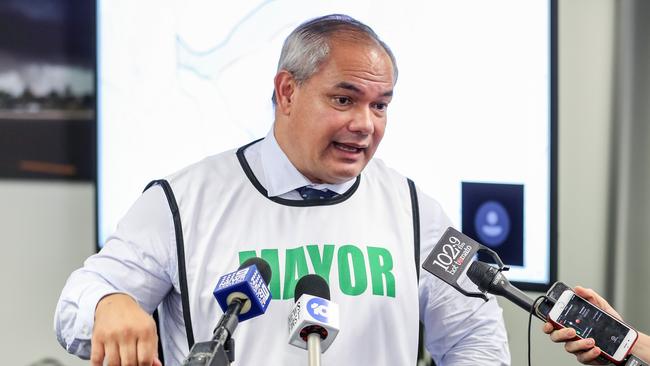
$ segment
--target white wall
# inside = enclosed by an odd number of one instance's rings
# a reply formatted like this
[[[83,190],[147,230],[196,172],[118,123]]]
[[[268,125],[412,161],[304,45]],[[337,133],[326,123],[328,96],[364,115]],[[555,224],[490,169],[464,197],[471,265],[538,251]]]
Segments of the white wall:
[[[94,185],[87,183],[30,182],[20,181],[0,181],[0,226],[2,230],[2,251],[0,273],[3,285],[0,307],[0,335],[1,365],[25,366],[45,357],[54,357],[66,365],[84,365],[89,364],[69,355],[57,343],[53,330],[53,315],[58,297],[66,279],[72,270],[81,266],[84,259],[94,251],[94,228],[95,222]]]
[[[611,98],[615,5],[613,0],[559,0],[559,179],[558,278],[571,286],[580,285],[591,287],[603,294],[605,288],[604,270],[608,221],[607,217],[610,140]],[[513,365],[527,365],[527,317],[525,312],[505,301],[500,301],[503,307],[509,335]],[[562,346],[553,343],[540,330],[541,322],[533,319],[532,330],[532,359],[534,365],[567,365],[578,364],[571,355],[566,354]],[[535,297],[540,294],[529,294]]]
[[[647,263],[650,256],[650,220],[650,117],[650,38],[650,2],[643,0],[622,0],[620,4],[618,25],[620,42],[616,53],[622,56],[617,61],[617,86],[615,90],[616,111],[614,115],[615,126],[621,131],[617,136],[615,166],[616,170],[614,174],[622,176],[615,191],[616,213],[612,220],[616,224],[617,231],[614,236],[616,264],[618,272],[613,285],[613,291],[616,295],[616,307],[626,320],[643,330],[650,331],[650,318],[647,313],[650,306],[650,268]]]
[[[603,292],[605,284],[600,265],[604,263],[607,216],[607,205],[610,102],[614,0],[559,0],[560,32],[559,199],[559,278],[571,285],[584,284]],[[59,293],[69,273],[82,264],[83,259],[94,251],[94,187],[90,184],[78,184],[46,182],[1,181],[0,186],[0,222],[2,226],[3,264],[0,268],[0,278],[4,278],[5,288],[0,306],[0,322],[4,331],[0,333],[4,365],[26,365],[46,356],[56,357],[66,365],[81,365],[85,363],[65,354],[56,341],[52,329],[52,316]],[[509,333],[514,365],[526,365],[527,314],[505,301],[501,301]],[[533,364],[538,365],[564,365],[577,364],[559,346],[551,343],[539,330],[541,323],[533,319]]]

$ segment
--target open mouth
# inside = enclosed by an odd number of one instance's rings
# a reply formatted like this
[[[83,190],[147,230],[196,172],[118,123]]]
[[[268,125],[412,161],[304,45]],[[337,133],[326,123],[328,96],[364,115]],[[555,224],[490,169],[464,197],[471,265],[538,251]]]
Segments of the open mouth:
[[[337,142],[333,142],[333,145],[338,149],[346,152],[353,153],[358,153],[362,152],[365,148],[366,147],[360,147],[342,143]]]

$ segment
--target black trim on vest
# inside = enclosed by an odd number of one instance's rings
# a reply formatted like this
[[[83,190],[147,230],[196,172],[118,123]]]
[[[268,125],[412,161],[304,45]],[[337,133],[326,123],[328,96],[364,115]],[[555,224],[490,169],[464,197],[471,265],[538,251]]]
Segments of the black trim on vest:
[[[413,221],[414,241],[414,253],[416,272],[418,283],[420,276],[420,229],[419,206],[416,187],[413,181],[407,178],[411,200]],[[418,342],[418,360],[424,359],[425,355],[424,338],[424,325],[419,321]],[[434,362],[432,366],[436,366]]]
[[[244,156],[244,151],[250,146],[262,140],[261,138],[239,148],[236,154],[241,166],[248,178],[257,190],[266,198],[274,202],[284,205],[298,207],[319,206],[334,205],[345,201],[354,194],[360,183],[360,176],[357,176],[355,183],[344,193],[334,198],[326,200],[313,199],[309,200],[293,200],[276,197],[269,197],[268,192],[260,183],[255,176]]]
[[[416,188],[414,182],[410,179],[407,178],[411,199],[413,220],[414,240],[414,246],[415,262],[417,278],[420,279],[420,225],[419,210],[419,206]]]
[[[168,202],[173,218],[177,251],[177,260],[179,275],[179,283],[181,295],[183,315],[188,343],[190,350],[194,344],[194,338],[191,319],[187,279],[185,259],[183,234],[182,229],[180,214],[176,200],[170,185],[167,180],[162,179],[152,181],[146,186],[145,191],[155,184],[159,184],[162,188],[164,192]]]

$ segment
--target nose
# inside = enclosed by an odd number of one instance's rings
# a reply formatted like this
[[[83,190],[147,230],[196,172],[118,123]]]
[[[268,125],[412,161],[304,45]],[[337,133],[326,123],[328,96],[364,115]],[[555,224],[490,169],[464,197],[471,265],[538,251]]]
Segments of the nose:
[[[371,135],[374,131],[374,119],[376,118],[373,113],[369,107],[359,108],[354,114],[352,119],[349,124],[348,128],[352,132],[364,135]]]

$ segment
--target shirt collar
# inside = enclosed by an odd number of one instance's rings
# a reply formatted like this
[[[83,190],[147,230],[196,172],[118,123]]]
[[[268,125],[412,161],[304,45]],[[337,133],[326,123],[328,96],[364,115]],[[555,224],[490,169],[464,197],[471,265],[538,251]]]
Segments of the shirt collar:
[[[296,169],[279,145],[274,136],[274,128],[272,127],[265,139],[261,141],[260,151],[262,168],[263,168],[266,185],[266,189],[269,197],[279,196],[304,186],[308,186],[315,189],[328,189],[339,194],[345,193],[355,182],[354,178],[339,184],[314,184]]]

